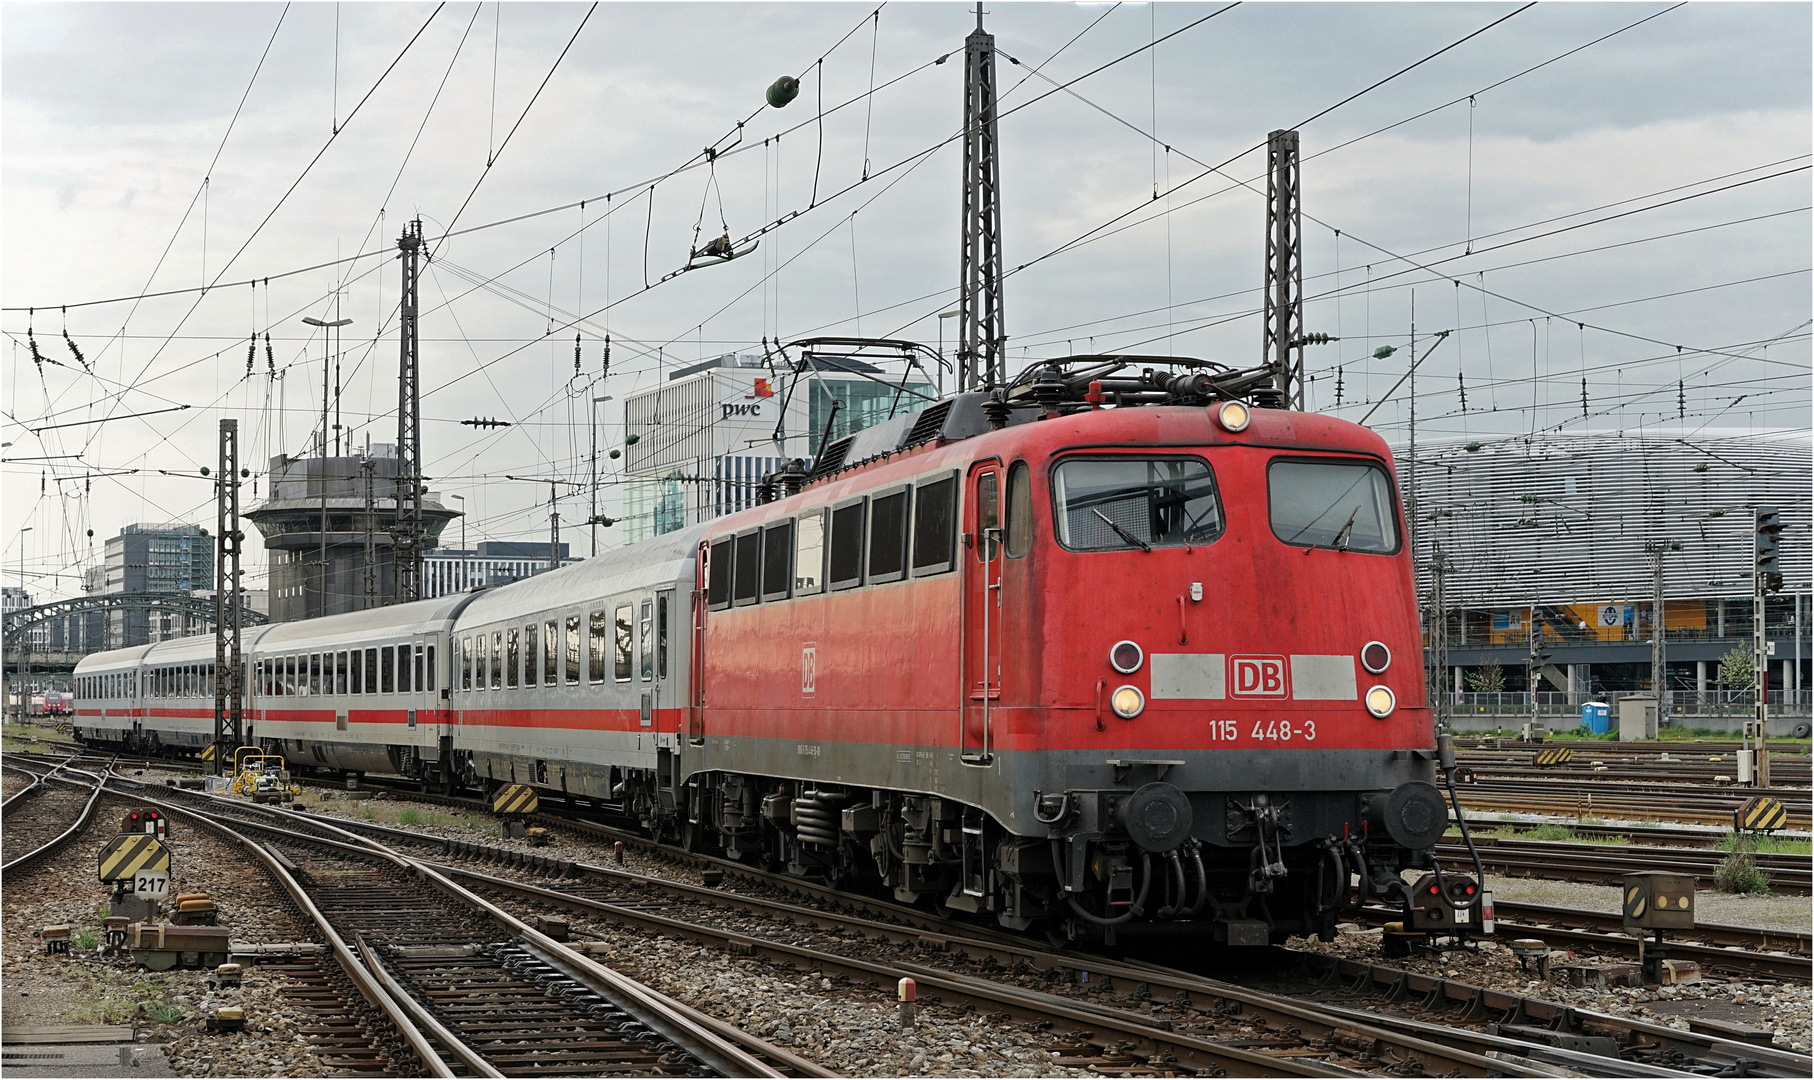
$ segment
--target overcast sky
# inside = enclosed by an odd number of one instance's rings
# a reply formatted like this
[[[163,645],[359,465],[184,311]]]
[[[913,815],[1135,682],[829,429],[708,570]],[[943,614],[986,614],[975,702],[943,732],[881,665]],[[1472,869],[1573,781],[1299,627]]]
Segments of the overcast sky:
[[[307,450],[319,422],[323,343],[300,318],[344,316],[342,416],[354,443],[395,441],[397,234],[417,214],[436,252],[421,281],[424,458],[432,489],[465,496],[470,541],[545,538],[545,488],[497,480],[505,473],[584,477],[587,398],[652,385],[677,363],[816,333],[912,336],[936,345],[957,280],[963,40],[975,16],[956,4],[738,4],[296,4],[0,4],[0,284],[5,334],[4,576],[43,599],[75,594],[106,539],[131,521],[214,522],[208,482],[160,475],[214,463],[219,418],[238,416],[248,465]],[[1420,354],[1438,331],[1453,331],[1418,371],[1418,438],[1499,438],[1548,430],[1716,433],[1809,427],[1810,6],[1803,4],[1415,4],[1075,5],[996,2],[986,16],[1000,51],[1000,127],[1004,249],[1010,362],[1088,351],[1172,352],[1245,366],[1259,361],[1266,133],[1302,128],[1305,326],[1343,339],[1308,351],[1312,408],[1338,413],[1360,421],[1405,372],[1414,284]],[[742,236],[792,213],[748,258],[664,281],[699,236]],[[1396,441],[1408,434],[1403,388],[1368,421]],[[764,107],[763,89],[785,72],[802,76],[800,97],[783,110]],[[514,421],[498,433],[459,426],[475,416]],[[598,384],[605,333],[614,341],[609,380]],[[575,329],[582,335],[582,379],[572,378]],[[269,332],[278,380],[269,377],[261,336]],[[251,379],[245,342],[261,334]]]

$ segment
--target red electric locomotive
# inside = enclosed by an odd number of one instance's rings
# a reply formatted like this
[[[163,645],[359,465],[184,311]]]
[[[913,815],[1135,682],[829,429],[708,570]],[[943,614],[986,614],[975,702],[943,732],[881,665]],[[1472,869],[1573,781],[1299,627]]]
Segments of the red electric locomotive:
[[[836,882],[877,877],[905,901],[930,896],[946,908],[991,915],[1002,924],[1109,940],[1155,926],[1254,945],[1295,933],[1330,935],[1358,873],[1361,892],[1404,904],[1416,929],[1450,929],[1479,906],[1475,882],[1439,876],[1444,904],[1413,903],[1401,871],[1428,867],[1449,818],[1436,779],[1437,739],[1424,695],[1417,602],[1386,443],[1345,420],[1263,407],[1277,393],[1252,373],[1194,371],[1171,358],[1076,358],[1035,367],[1005,394],[963,394],[829,445],[811,470],[770,477],[775,501],[710,523],[699,540],[681,830]]]

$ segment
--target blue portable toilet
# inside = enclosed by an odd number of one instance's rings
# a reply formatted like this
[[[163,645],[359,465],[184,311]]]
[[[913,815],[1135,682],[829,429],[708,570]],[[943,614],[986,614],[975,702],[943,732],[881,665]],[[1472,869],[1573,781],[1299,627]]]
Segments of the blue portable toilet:
[[[1607,703],[1597,702],[1589,702],[1582,705],[1582,722],[1592,734],[1597,735],[1607,734],[1610,729],[1610,708]]]

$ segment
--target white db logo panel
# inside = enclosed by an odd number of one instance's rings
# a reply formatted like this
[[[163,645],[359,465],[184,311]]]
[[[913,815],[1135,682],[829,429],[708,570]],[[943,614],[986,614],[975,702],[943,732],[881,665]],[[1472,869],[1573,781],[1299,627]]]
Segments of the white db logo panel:
[[[1229,690],[1234,697],[1284,698],[1288,696],[1286,672],[1287,662],[1285,656],[1231,656]]]

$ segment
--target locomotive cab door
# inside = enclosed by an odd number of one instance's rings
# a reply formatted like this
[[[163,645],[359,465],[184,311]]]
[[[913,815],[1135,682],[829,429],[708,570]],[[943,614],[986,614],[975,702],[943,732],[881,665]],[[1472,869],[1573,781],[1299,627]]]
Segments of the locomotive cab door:
[[[966,489],[966,519],[970,525],[964,536],[966,550],[959,555],[964,567],[964,596],[962,662],[962,718],[959,734],[960,759],[966,764],[984,766],[991,764],[993,748],[991,727],[993,710],[1001,695],[1000,667],[1002,535],[1000,507],[1001,465],[995,460],[973,466]]]

